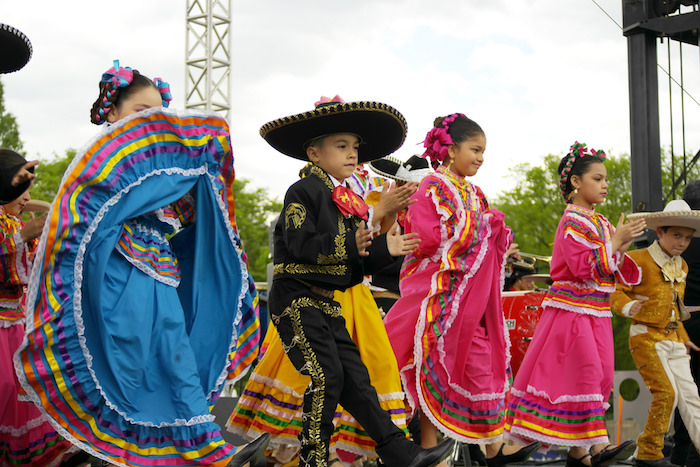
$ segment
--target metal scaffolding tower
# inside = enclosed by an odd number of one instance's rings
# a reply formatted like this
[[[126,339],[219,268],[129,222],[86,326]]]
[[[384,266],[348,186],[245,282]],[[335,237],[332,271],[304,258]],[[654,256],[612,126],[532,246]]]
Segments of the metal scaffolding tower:
[[[661,39],[672,40],[691,45],[698,46],[698,28],[700,24],[700,11],[698,11],[698,0],[623,0],[623,32],[628,42],[628,63],[630,106],[631,144],[632,205],[633,211],[660,211],[670,196],[662,193],[661,154],[658,95],[659,91],[658,74],[657,41]],[[686,169],[697,162],[698,155],[684,169],[678,179],[674,178],[672,193],[685,176]],[[691,7],[692,11],[684,13],[678,13],[681,6]]]
[[[231,84],[231,57],[230,50],[231,0],[187,0],[186,69],[186,94],[185,107],[212,110],[221,113],[229,119]]]

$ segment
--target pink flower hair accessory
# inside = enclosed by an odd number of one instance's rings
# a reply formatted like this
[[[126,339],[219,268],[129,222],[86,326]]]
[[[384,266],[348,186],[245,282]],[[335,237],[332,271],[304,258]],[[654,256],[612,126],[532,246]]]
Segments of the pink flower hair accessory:
[[[559,185],[562,195],[566,200],[567,196],[566,191],[567,180],[569,179],[569,175],[577,158],[580,158],[588,155],[600,157],[602,159],[606,158],[605,152],[601,150],[588,149],[585,143],[579,143],[577,140],[570,148],[567,161],[563,169],[560,173],[560,178]]]
[[[432,163],[437,164],[442,163],[446,158],[448,154],[448,149],[449,145],[454,144],[452,138],[448,133],[450,125],[460,116],[466,118],[465,114],[459,113],[454,113],[444,118],[441,124],[443,127],[434,127],[427,134],[423,144],[426,150],[421,156],[430,159]]]

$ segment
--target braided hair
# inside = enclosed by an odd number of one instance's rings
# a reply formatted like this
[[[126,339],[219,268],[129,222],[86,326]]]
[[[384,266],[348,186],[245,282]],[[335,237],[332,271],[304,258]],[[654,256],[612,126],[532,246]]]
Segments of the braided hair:
[[[127,100],[129,96],[141,89],[148,87],[152,87],[159,91],[161,98],[163,107],[168,107],[172,97],[168,83],[159,78],[152,80],[140,74],[137,70],[133,70],[129,67],[121,67],[118,60],[115,60],[112,67],[103,74],[99,84],[100,94],[92,107],[90,115],[91,122],[98,125],[105,122],[110,111],[113,106],[119,109],[123,101]]]
[[[562,158],[558,167],[559,183],[561,194],[568,203],[571,201],[570,196],[574,189],[571,183],[571,177],[576,176],[581,177],[588,172],[590,165],[594,163],[603,163],[607,155],[601,150],[588,149],[585,144],[577,141],[571,147],[568,154]]]
[[[129,96],[140,89],[147,87],[158,88],[152,80],[141,74],[136,70],[131,70],[133,74],[133,78],[131,82],[125,86],[120,86],[111,80],[106,82],[102,79],[99,84],[100,91],[99,96],[91,108],[90,117],[92,123],[99,125],[105,122],[108,114],[112,106],[119,108],[122,101],[128,99]]]

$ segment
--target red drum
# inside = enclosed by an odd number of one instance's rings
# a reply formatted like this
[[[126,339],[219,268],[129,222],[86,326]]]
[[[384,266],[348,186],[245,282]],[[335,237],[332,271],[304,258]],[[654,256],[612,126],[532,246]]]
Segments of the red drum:
[[[506,326],[509,332],[511,346],[510,350],[511,354],[511,366],[514,377],[522,363],[525,353],[534,334],[536,326],[541,316],[542,310],[541,305],[548,290],[538,289],[537,290],[519,291],[510,291],[502,292],[502,299],[504,314],[506,321]]]

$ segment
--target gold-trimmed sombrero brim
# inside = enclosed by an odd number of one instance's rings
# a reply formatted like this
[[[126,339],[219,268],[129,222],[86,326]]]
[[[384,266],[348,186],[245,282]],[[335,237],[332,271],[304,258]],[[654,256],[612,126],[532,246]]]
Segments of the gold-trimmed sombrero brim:
[[[18,70],[25,66],[31,58],[32,52],[32,47],[30,41],[24,34],[13,27],[6,24],[0,23],[0,73],[10,73]]]
[[[359,152],[359,162],[366,162],[383,157],[396,151],[405,141],[407,126],[406,121],[401,113],[391,106],[377,102],[359,101],[326,105],[313,110],[271,121],[261,127],[260,134],[272,147],[286,155],[302,160],[308,160],[305,145],[310,141],[320,136],[338,133],[350,133],[358,135],[362,140]]]
[[[695,230],[694,237],[700,237],[700,210],[682,210],[680,211],[641,212],[634,213],[627,216],[629,220],[645,219],[647,224],[647,228],[654,230],[658,227],[674,226],[691,228]]]

